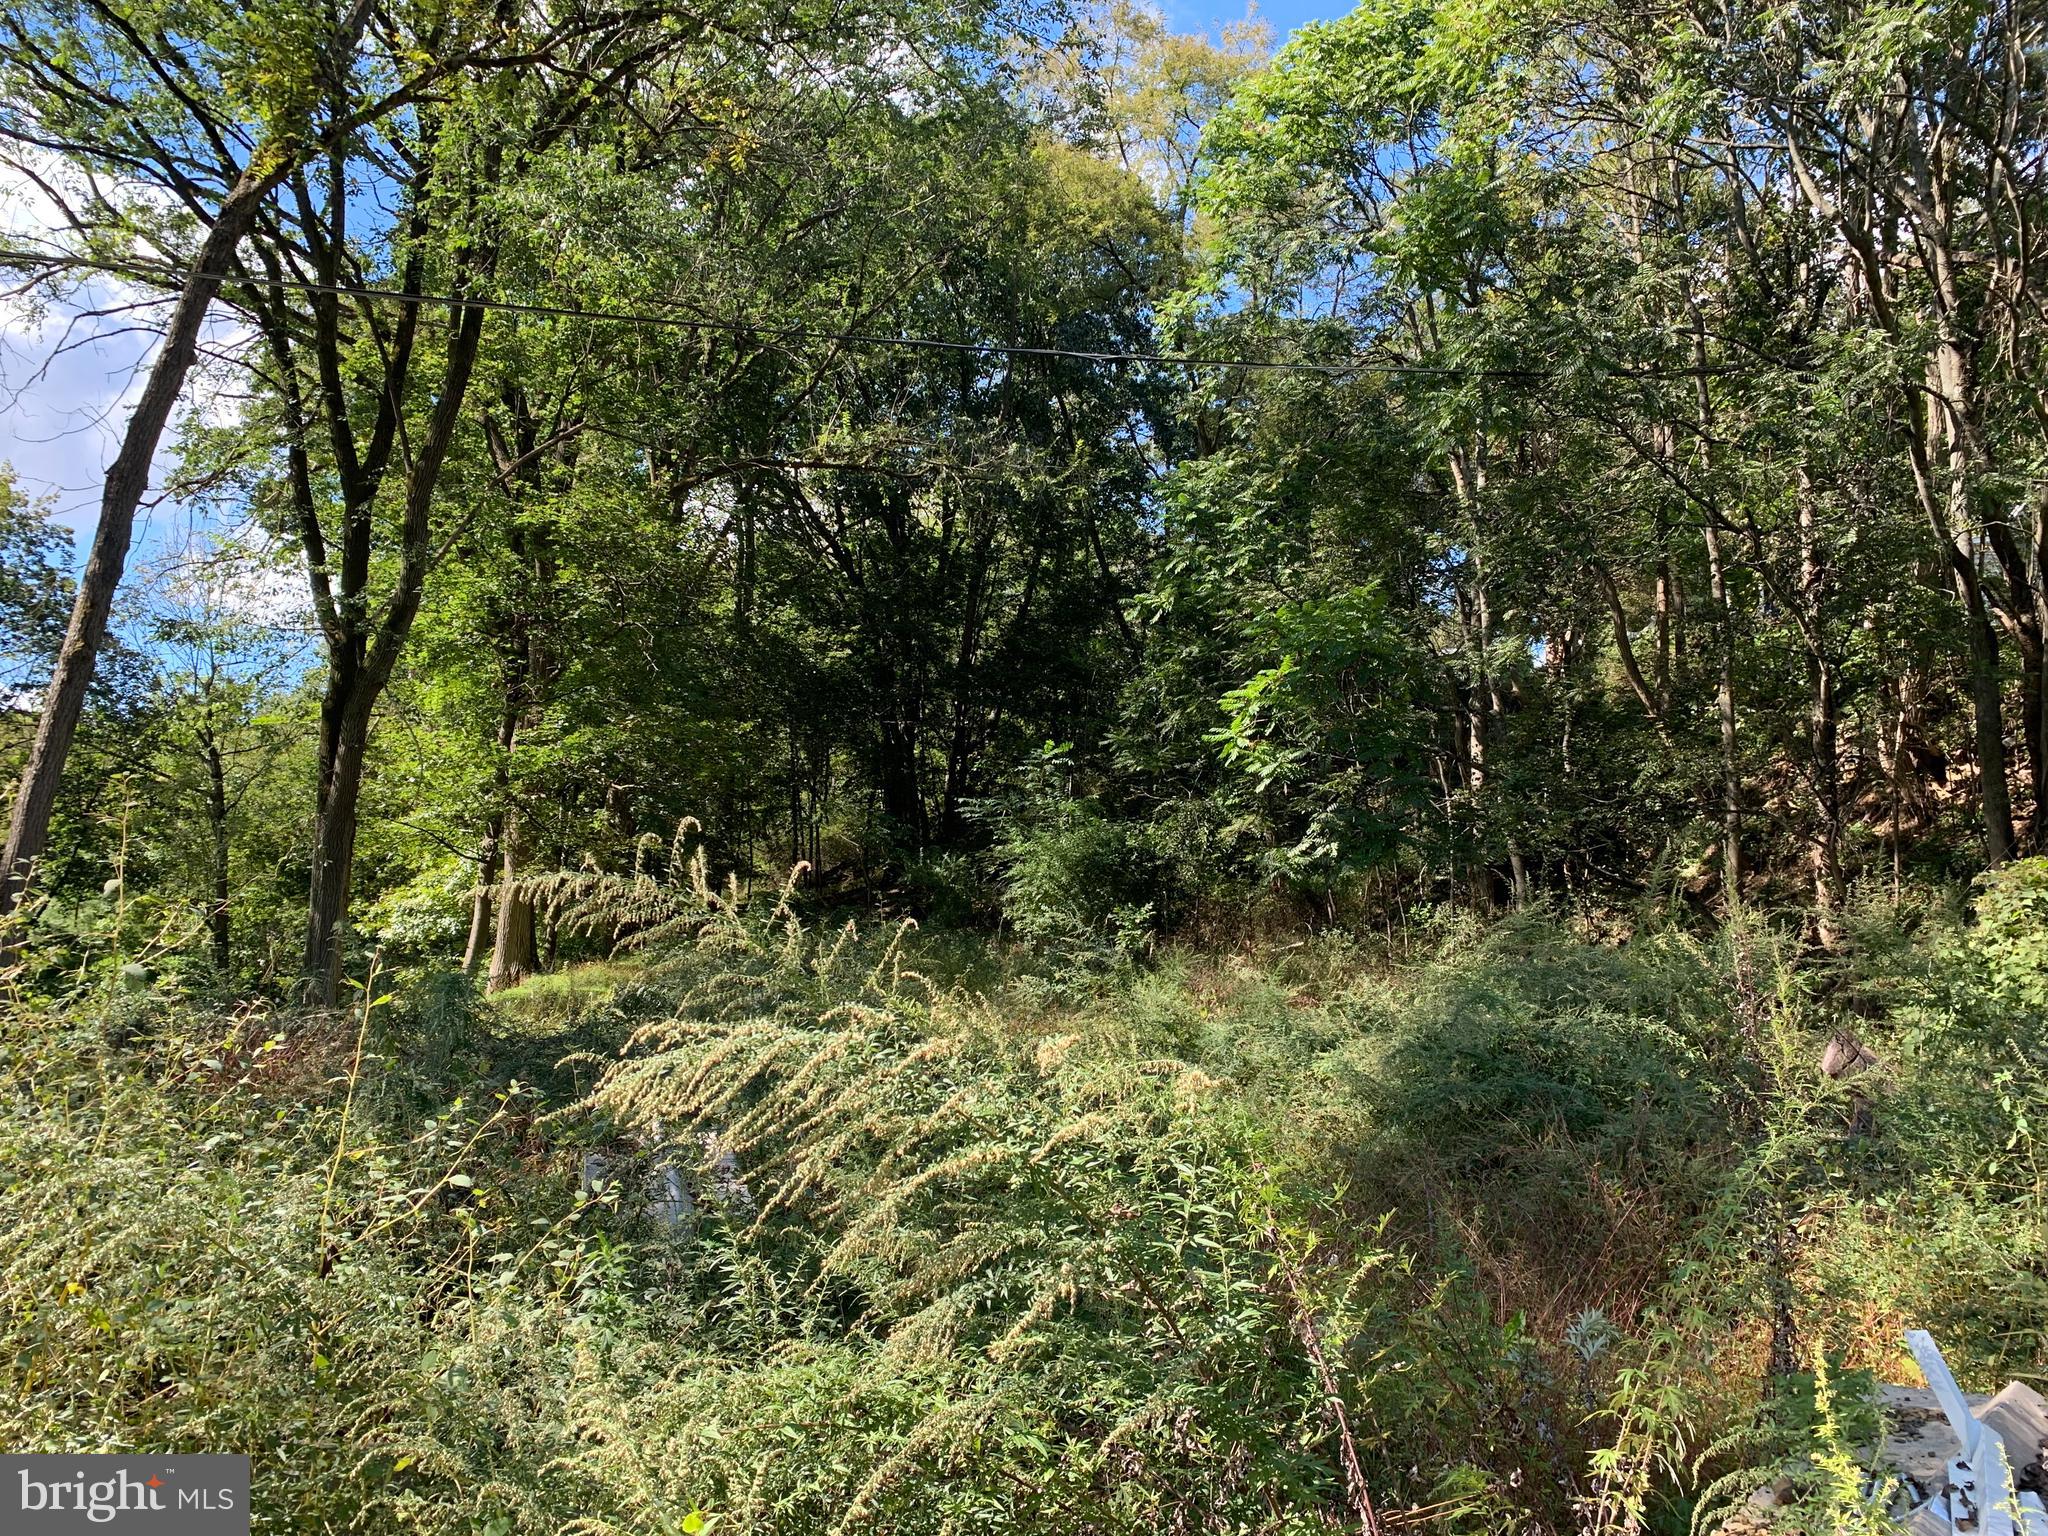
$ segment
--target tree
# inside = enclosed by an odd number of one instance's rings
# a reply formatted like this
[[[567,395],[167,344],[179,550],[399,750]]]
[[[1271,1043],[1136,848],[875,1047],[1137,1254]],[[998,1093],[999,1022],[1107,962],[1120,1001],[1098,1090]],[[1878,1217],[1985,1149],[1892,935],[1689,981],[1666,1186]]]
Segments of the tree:
[[[527,16],[515,41],[521,71],[458,74],[407,114],[386,118],[356,148],[284,178],[288,196],[267,207],[251,234],[254,259],[240,268],[235,291],[262,335],[285,461],[283,526],[300,545],[328,665],[322,705],[315,834],[303,964],[311,996],[332,1002],[340,985],[359,806],[373,716],[409,636],[429,574],[447,547],[433,515],[444,469],[454,455],[485,330],[507,215],[522,176],[597,114],[595,132],[616,147],[641,119],[617,107],[660,62],[690,40],[722,35],[721,26],[686,17],[659,27],[643,9],[628,7]],[[380,188],[396,205],[389,223],[358,229],[365,183]],[[418,45],[430,57],[446,47],[445,25],[431,16]],[[377,275],[394,277],[382,296],[368,295]]]
[[[301,724],[296,712],[280,706],[302,661],[306,638],[295,611],[280,604],[276,555],[223,543],[181,550],[152,572],[141,627],[143,648],[152,661],[156,750],[151,765],[154,791],[168,812],[153,843],[166,863],[189,861],[203,870],[202,908],[212,969],[223,980],[235,976],[236,838],[248,828],[248,803],[273,793]],[[194,822],[199,835],[187,844],[175,830]],[[181,884],[175,868],[166,877]]]
[[[193,6],[173,17],[115,0],[52,0],[10,10],[0,25],[0,142],[11,147],[5,163],[44,192],[62,220],[50,252],[9,256],[43,280],[145,242],[182,275],[145,384],[107,474],[95,536],[25,767],[0,865],[0,911],[13,910],[46,841],[51,813],[101,647],[158,446],[197,351],[205,316],[267,200],[300,165],[340,153],[352,136],[418,101],[437,82],[492,55],[468,52],[471,39],[447,36],[422,66],[366,0],[324,16],[290,5]],[[487,23],[476,28],[486,51],[499,41]]]
[[[12,705],[47,669],[62,643],[74,585],[65,573],[69,539],[63,530],[52,523],[48,503],[27,497],[21,490],[11,467],[0,461],[0,686]]]

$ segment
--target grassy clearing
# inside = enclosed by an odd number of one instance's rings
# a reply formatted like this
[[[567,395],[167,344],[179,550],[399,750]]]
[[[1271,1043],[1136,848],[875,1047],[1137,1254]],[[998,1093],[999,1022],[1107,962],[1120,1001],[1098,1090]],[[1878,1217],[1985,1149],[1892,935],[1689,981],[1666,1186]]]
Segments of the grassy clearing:
[[[1868,919],[1850,961],[1819,968],[1761,925],[1602,943],[1553,914],[1490,928],[1446,921],[1398,956],[1318,942],[1262,954],[1170,954],[1149,968],[1062,977],[903,931],[865,936],[716,913],[686,943],[524,986],[485,1006],[456,977],[415,976],[351,1012],[227,1014],[144,989],[15,1002],[5,1021],[0,1256],[5,1272],[5,1440],[18,1448],[242,1448],[255,1455],[259,1525],[287,1531],[1320,1531],[1357,1525],[1361,1479],[1381,1513],[1434,1532],[1686,1529],[1700,1490],[1811,1440],[1814,1364],[1897,1373],[1900,1327],[1932,1326],[1972,1382],[2039,1373],[2048,1357],[2048,1243],[2035,1131],[2048,1098],[2039,1034],[2004,972],[1995,924],[1972,939],[1934,911]],[[658,1121],[695,1158],[705,1130],[736,1154],[752,1202],[721,1207],[706,1190],[687,1241],[653,1231],[618,1194],[578,1195],[582,1153]],[[1880,1065],[1841,1083],[1818,1070],[1826,1041],[1852,1025]]]

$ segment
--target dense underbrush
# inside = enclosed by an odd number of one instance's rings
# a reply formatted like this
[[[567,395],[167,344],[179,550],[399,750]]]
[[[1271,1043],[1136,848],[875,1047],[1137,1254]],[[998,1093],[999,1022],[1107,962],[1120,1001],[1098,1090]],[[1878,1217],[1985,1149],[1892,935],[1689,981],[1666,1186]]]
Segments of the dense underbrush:
[[[1902,1375],[1899,1329],[1930,1326],[1974,1386],[2048,1366],[2048,1240],[2036,1130],[2048,1105],[2035,877],[2022,870],[1993,890],[1975,931],[1936,907],[1867,912],[1843,954],[1814,957],[1764,923],[1613,939],[1549,912],[1487,926],[1444,915],[1391,954],[1318,939],[1264,954],[1167,954],[1150,966],[1058,974],[902,929],[865,933],[715,906],[656,946],[484,1002],[446,975],[375,979],[345,1013],[210,1007],[111,967],[108,986],[37,998],[19,984],[5,1018],[0,1183],[6,1382],[0,1437],[14,1449],[244,1449],[255,1457],[259,1526],[303,1531],[1327,1531],[1679,1530],[1835,1418],[1812,1372]],[[695,1213],[675,1231],[647,1218],[641,1174],[668,1159],[692,1175]]]

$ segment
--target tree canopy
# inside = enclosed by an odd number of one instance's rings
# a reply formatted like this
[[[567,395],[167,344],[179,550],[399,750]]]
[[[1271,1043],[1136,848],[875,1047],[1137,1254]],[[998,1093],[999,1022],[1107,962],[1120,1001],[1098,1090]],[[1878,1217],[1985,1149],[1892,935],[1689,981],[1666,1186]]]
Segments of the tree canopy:
[[[1178,39],[1147,13],[582,13],[526,18],[532,37],[437,12],[222,21],[59,7],[14,15],[6,142],[62,218],[21,269],[47,295],[102,268],[146,287],[182,264],[248,167],[283,157],[214,264],[242,340],[207,375],[242,401],[227,423],[183,428],[180,472],[300,557],[323,664],[275,687],[314,751],[304,972],[331,996],[347,953],[379,942],[351,913],[434,900],[477,964],[509,917],[501,979],[541,966],[522,888],[551,869],[631,865],[640,837],[694,816],[720,862],[766,880],[801,862],[809,890],[964,912],[999,910],[1004,829],[1050,743],[1065,743],[1061,784],[1124,843],[1126,893],[1163,923],[1272,903],[1363,919],[1423,899],[1495,909],[1556,893],[1724,911],[1750,900],[1803,907],[1824,939],[1856,882],[1971,871],[2043,845],[2044,647],[2038,38],[2010,9],[1935,4],[1731,20],[1393,0],[1302,29],[1267,63],[1256,31]],[[409,803],[356,882],[360,797]]]
[[[18,781],[0,875],[0,1434],[22,1451],[246,1449],[262,1528],[539,1536],[595,1532],[1272,1536],[1886,1532],[1906,1509],[1865,1467],[1904,1328],[1938,1328],[1973,1390],[2048,1370],[2042,1143],[2048,1063],[2048,8],[2005,1],[1371,0],[1278,38],[1257,16],[1196,36],[1141,0],[527,0],[24,0],[0,13],[0,190],[37,216],[0,234],[5,346],[139,348],[80,560],[54,500],[0,464],[0,748]]]

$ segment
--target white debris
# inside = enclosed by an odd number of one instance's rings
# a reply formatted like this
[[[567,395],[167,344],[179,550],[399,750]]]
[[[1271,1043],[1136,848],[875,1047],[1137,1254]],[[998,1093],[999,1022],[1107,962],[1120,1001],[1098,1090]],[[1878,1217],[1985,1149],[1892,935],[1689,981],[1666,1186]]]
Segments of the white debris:
[[[2048,1399],[2021,1382],[2010,1382],[1997,1396],[1961,1393],[1932,1337],[1920,1330],[1906,1336],[1928,1382],[1928,1386],[1881,1385],[1877,1400],[1884,1429],[1881,1443],[1858,1452],[1870,1470],[1871,1486],[1890,1485],[1889,1511],[1910,1536],[2048,1536],[2048,1513],[2043,1513],[2042,1491],[2048,1491]],[[1796,1503],[1811,1467],[1801,1462],[1758,1489],[1719,1526],[1719,1536],[1767,1536],[1780,1529],[1777,1510]]]
[[[2019,1476],[2039,1477],[2048,1448],[2048,1400],[2018,1381],[1981,1405],[1963,1395],[1930,1333],[1916,1329],[1905,1337],[1950,1428],[1958,1452],[1947,1460],[1942,1488],[1912,1513],[1906,1528],[1916,1536],[2048,1536],[2048,1510],[2038,1493],[2019,1489]]]
[[[620,1208],[648,1220],[668,1233],[694,1235],[700,1190],[721,1208],[751,1215],[756,1205],[734,1155],[717,1130],[694,1133],[693,1138],[703,1150],[699,1167],[687,1169],[678,1160],[659,1119],[642,1135],[634,1137],[630,1149],[613,1152],[590,1151],[583,1157],[578,1186],[585,1195],[599,1194],[639,1168],[641,1187],[636,1201]]]

